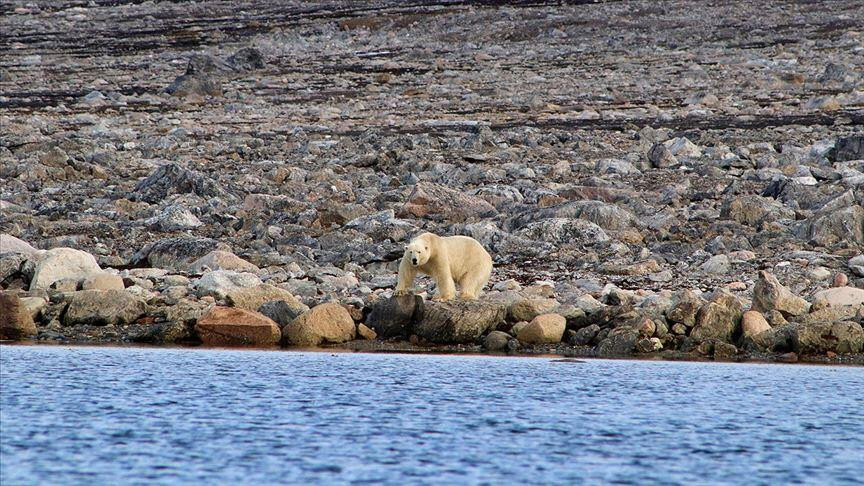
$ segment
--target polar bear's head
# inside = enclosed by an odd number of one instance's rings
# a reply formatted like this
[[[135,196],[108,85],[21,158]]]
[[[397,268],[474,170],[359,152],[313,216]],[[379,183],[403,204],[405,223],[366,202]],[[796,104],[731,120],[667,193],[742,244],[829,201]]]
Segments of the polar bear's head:
[[[421,236],[412,240],[405,248],[405,255],[409,258],[412,265],[416,267],[426,264],[429,260],[431,255],[429,242]]]

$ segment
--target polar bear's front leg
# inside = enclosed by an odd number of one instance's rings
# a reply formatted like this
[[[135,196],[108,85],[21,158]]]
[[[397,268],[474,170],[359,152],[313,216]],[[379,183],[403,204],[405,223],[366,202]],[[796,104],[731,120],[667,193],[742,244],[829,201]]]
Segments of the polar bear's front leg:
[[[417,272],[414,266],[410,262],[408,257],[404,256],[400,262],[398,274],[398,282],[394,292],[395,297],[407,294],[412,286]]]

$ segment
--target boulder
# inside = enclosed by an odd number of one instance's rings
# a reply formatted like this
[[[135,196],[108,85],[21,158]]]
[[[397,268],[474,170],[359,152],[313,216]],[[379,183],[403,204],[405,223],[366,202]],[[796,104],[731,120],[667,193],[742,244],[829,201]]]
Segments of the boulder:
[[[82,325],[105,326],[130,324],[146,313],[146,305],[144,301],[123,290],[84,290],[72,294],[71,301],[63,317],[63,324],[67,326]]]
[[[621,357],[631,355],[635,348],[638,340],[638,331],[631,327],[623,326],[611,330],[606,338],[601,341],[597,347],[596,351],[599,357]]]
[[[169,86],[165,88],[165,92],[177,97],[184,97],[193,95],[202,96],[220,96],[222,93],[221,83],[215,77],[202,74],[184,74],[177,77]]]
[[[699,310],[707,304],[706,300],[692,291],[686,290],[679,295],[677,303],[667,312],[667,316],[668,320],[674,323],[681,323],[688,327],[694,326],[696,321],[696,316]]]
[[[210,238],[182,236],[161,239],[141,249],[133,258],[137,266],[146,266],[163,269],[173,272],[187,272],[194,262],[214,250],[230,250],[227,245]]]
[[[299,314],[309,309],[298,300],[288,291],[265,283],[256,286],[239,288],[229,290],[226,294],[226,302],[230,305],[236,307],[244,308],[248,310],[258,311],[265,303],[273,301],[282,301],[287,303],[290,308]]]
[[[223,270],[230,270],[240,272],[258,272],[259,268],[253,264],[246,261],[229,251],[219,250],[214,250],[196,260],[190,265],[189,272],[195,274],[203,274],[208,271]]]
[[[763,332],[770,330],[771,326],[760,312],[749,310],[743,314],[741,322],[742,336],[746,338],[751,338]]]
[[[690,335],[691,338],[697,341],[703,341],[713,339],[728,342],[732,340],[734,335],[739,328],[742,312],[741,304],[735,296],[725,291],[719,291],[697,312],[695,325]]]
[[[82,290],[124,290],[125,288],[123,278],[117,275],[106,272],[99,272],[91,274],[83,279],[81,283]]]
[[[5,253],[12,253],[25,255],[29,257],[34,255],[39,251],[28,243],[18,238],[8,234],[2,233],[0,236],[0,254]]]
[[[859,245],[864,245],[864,207],[856,204],[846,207],[831,207],[823,208],[807,219],[797,230],[798,236],[806,239],[818,245],[829,247],[844,242],[853,242]]]
[[[206,313],[199,318],[194,328],[203,343],[210,346],[272,346],[279,343],[281,335],[279,328],[275,322],[260,313],[239,308],[214,306]]]
[[[558,245],[592,246],[597,243],[607,242],[611,239],[601,227],[591,222],[581,219],[559,218],[551,218],[529,223],[519,229],[515,234],[526,239],[546,242]]]
[[[346,342],[354,339],[356,331],[355,324],[348,311],[341,305],[337,303],[327,303],[319,305],[300,315],[283,328],[283,344],[287,345],[312,347],[324,344]]]
[[[401,217],[411,217],[454,222],[462,222],[473,219],[494,216],[498,212],[492,205],[483,199],[458,190],[452,189],[444,185],[428,182],[419,182],[414,186],[405,203],[396,214]]]
[[[570,344],[578,346],[583,346],[588,345],[592,342],[599,332],[601,328],[596,324],[592,324],[588,326],[580,329],[575,333],[575,334],[570,341]]]
[[[769,197],[765,197],[757,195],[743,195],[731,197],[725,200],[722,206],[720,215],[721,219],[726,219],[735,221],[749,226],[758,227],[761,223],[776,221],[782,219],[795,220],[795,211],[783,205],[781,202]]]
[[[0,292],[0,340],[18,340],[37,335],[37,329],[31,313],[22,302],[18,295],[11,292]]]
[[[759,276],[754,288],[753,295],[753,309],[762,312],[776,310],[788,316],[796,316],[808,312],[810,306],[808,302],[804,299],[795,295],[780,283],[773,275],[766,271],[760,271]]]
[[[264,303],[258,307],[257,311],[275,321],[281,328],[289,323],[305,312],[310,308],[297,300],[292,296],[291,300],[272,300]]]
[[[153,204],[157,204],[165,200],[168,196],[176,194],[195,194],[205,199],[220,197],[224,198],[228,196],[225,190],[221,188],[217,182],[204,175],[194,171],[183,168],[175,163],[168,163],[157,168],[146,178],[140,181],[134,188],[129,198],[134,201],[143,201]]]
[[[814,303],[821,302],[832,307],[857,306],[864,305],[864,289],[846,286],[826,289],[815,293],[813,297]]]
[[[566,326],[566,320],[562,315],[550,313],[537,316],[526,326],[522,328],[516,337],[520,342],[530,344],[555,344],[561,342]]]
[[[491,331],[486,337],[484,341],[484,348],[488,351],[506,351],[508,348],[508,344],[511,337],[507,333],[500,331]]]
[[[245,288],[261,286],[262,284],[261,280],[255,275],[251,273],[241,273],[225,270],[218,270],[209,272],[205,274],[195,282],[198,297],[208,296],[212,296],[218,299],[226,299],[229,293],[238,291]]]
[[[67,279],[78,281],[91,274],[103,272],[93,256],[86,252],[69,248],[55,248],[38,254],[35,258],[35,268],[30,284],[30,290],[48,290],[54,282]]]
[[[561,305],[556,299],[546,298],[529,297],[518,300],[511,304],[508,310],[508,316],[511,321],[530,321],[540,315],[549,313],[557,309]]]
[[[834,159],[841,162],[843,161],[864,160],[864,135],[850,135],[852,136],[839,137],[835,145],[834,155]]]
[[[731,267],[729,257],[724,254],[712,256],[707,261],[700,265],[700,272],[707,274],[722,275],[728,273]]]
[[[498,303],[486,301],[470,301],[453,300],[442,302],[431,302],[424,305],[423,319],[416,323],[413,330],[414,334],[430,343],[441,344],[452,344],[473,343],[488,330],[506,318],[507,309],[505,305]]]
[[[813,354],[830,352],[843,353],[860,353],[864,347],[864,331],[859,323],[851,321],[841,321],[837,322],[818,322],[807,324],[794,324],[793,343],[794,351],[800,354]]]
[[[380,300],[373,305],[371,312],[366,320],[366,324],[376,332],[381,338],[407,337],[411,334],[414,323],[418,322],[423,319],[424,303],[422,297],[411,294],[398,296]]]

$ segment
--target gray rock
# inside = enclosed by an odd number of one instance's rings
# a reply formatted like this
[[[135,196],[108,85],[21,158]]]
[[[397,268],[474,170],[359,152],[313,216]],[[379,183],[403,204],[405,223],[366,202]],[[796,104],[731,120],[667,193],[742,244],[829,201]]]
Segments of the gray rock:
[[[605,357],[618,357],[629,356],[635,349],[638,338],[638,330],[626,326],[616,328],[610,331],[607,337],[600,342],[596,350],[598,356]]]
[[[469,301],[451,300],[453,301],[425,303],[423,318],[414,326],[413,332],[422,339],[428,342],[436,344],[456,344],[473,343],[488,330],[505,319],[507,310],[506,305],[485,301]]]
[[[597,335],[601,328],[596,324],[592,324],[588,326],[578,330],[572,338],[570,343],[573,345],[582,346],[589,345],[594,339]]]
[[[309,310],[308,306],[294,302],[290,302],[283,300],[274,300],[265,303],[260,306],[257,311],[273,320],[282,328],[300,315]]]
[[[126,291],[118,290],[84,290],[73,294],[69,305],[63,317],[63,323],[67,326],[83,325],[104,326],[119,325],[132,323],[144,314],[146,310],[145,302]]]
[[[412,333],[413,325],[423,319],[424,311],[424,302],[421,296],[409,294],[381,300],[375,303],[366,321],[366,325],[372,329],[382,338],[407,337]]]
[[[484,346],[487,351],[506,351],[508,348],[508,343],[511,338],[507,333],[499,331],[492,331],[485,337]]]
[[[133,256],[132,260],[138,265],[159,268],[174,272],[184,272],[189,271],[195,261],[214,250],[230,251],[230,247],[226,244],[209,238],[183,236],[162,239],[146,246]]]
[[[168,163],[159,167],[149,176],[137,184],[129,198],[138,201],[143,201],[153,204],[165,200],[169,195],[180,194],[195,194],[206,199],[219,197],[226,198],[233,198],[213,180],[197,172],[183,168],[175,163]]]

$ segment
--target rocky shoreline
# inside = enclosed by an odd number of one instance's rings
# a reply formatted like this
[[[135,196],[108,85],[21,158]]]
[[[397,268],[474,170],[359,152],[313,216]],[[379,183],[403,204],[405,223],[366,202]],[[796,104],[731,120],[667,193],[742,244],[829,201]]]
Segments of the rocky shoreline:
[[[856,1],[717,4],[680,0],[658,4],[646,0],[596,3],[493,2],[468,5],[449,2],[375,3],[198,2],[10,3],[0,20],[0,127],[0,337],[44,342],[341,347],[362,350],[426,350],[613,357],[644,356],[690,359],[862,362],[864,310],[864,26]],[[478,303],[429,303],[430,281],[420,278],[417,297],[391,298],[402,246],[418,232],[472,235],[496,260],[491,283]]]

